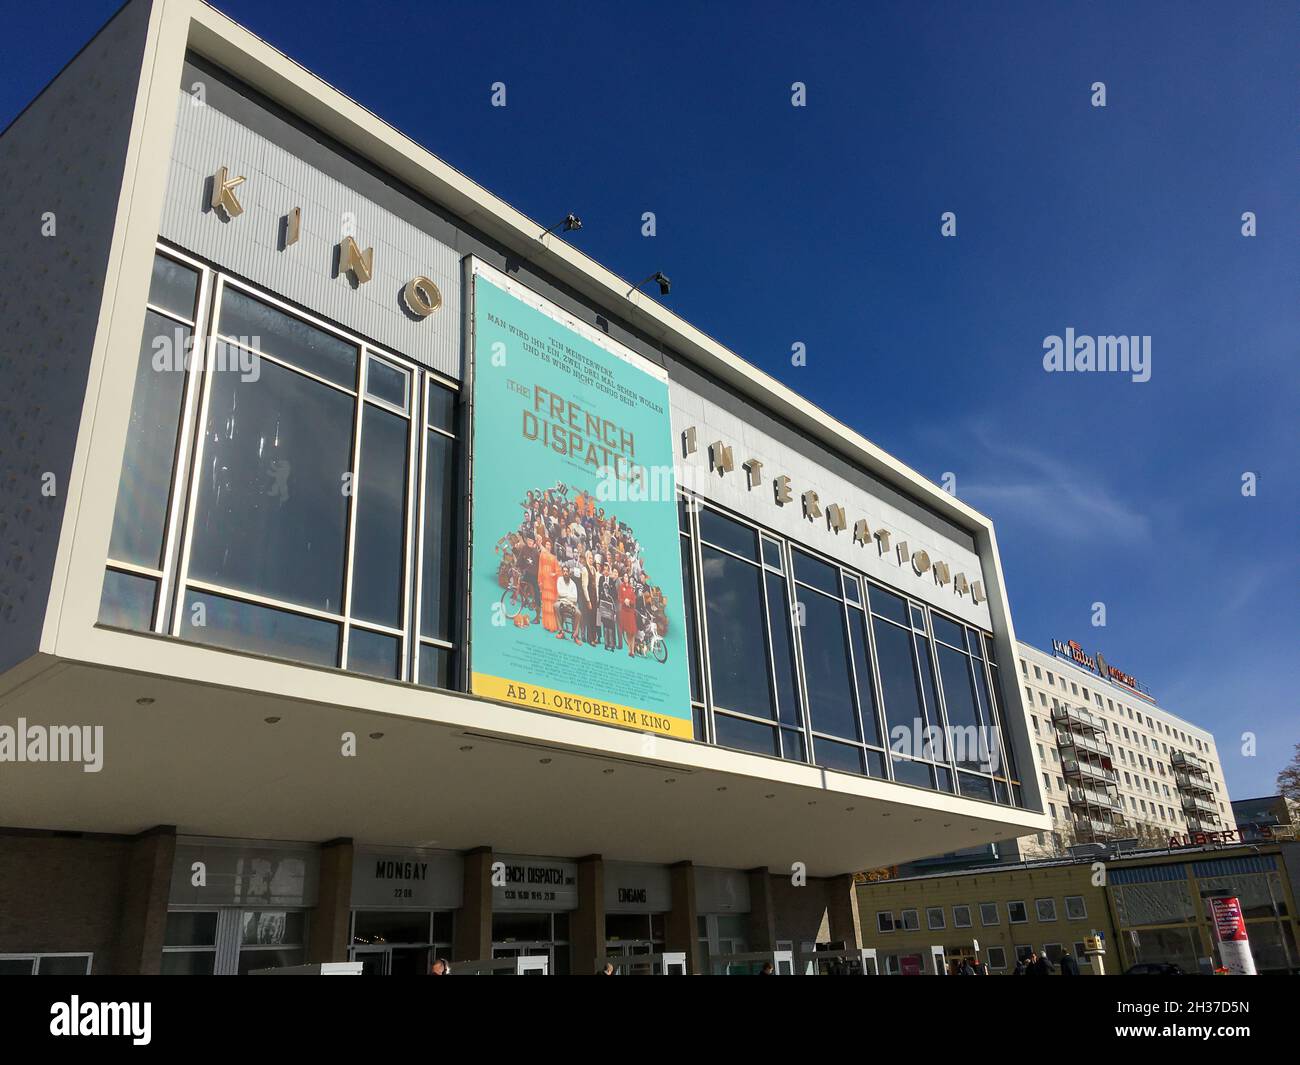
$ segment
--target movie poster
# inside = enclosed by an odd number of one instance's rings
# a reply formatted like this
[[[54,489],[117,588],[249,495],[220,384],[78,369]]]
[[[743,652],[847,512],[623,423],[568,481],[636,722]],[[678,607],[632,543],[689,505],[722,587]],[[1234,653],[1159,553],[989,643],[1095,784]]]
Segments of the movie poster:
[[[662,370],[571,319],[552,305],[483,264],[474,264],[471,673],[473,694],[611,725],[687,738],[693,736],[667,377]]]

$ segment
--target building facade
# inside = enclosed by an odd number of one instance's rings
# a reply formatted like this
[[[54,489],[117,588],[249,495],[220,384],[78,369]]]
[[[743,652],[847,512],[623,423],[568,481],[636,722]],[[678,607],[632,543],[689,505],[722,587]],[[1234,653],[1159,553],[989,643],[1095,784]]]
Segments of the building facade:
[[[936,954],[943,965],[978,954],[995,976],[1013,973],[1017,962],[1035,952],[1048,957],[1058,973],[1062,954],[1074,955],[1080,975],[1117,975],[1135,966],[1176,965],[1185,973],[1212,972],[1219,964],[1209,898],[1228,896],[1238,898],[1257,972],[1267,974],[1300,973],[1300,928],[1296,908],[1300,879],[1300,844],[1276,842],[1259,846],[1204,846],[1104,855],[1094,859],[1050,859],[859,883],[858,891],[865,946],[876,950],[881,973],[910,975],[933,972]],[[1106,949],[1099,966],[1085,949],[1087,938],[1100,933]]]
[[[4,513],[9,558],[0,580],[0,965],[7,971],[234,973],[305,962],[358,960],[372,973],[420,972],[439,953],[465,961],[544,956],[553,972],[587,973],[606,954],[682,952],[695,973],[726,966],[731,954],[862,942],[852,871],[1049,828],[1016,667],[1016,644],[991,523],[379,120],[217,12],[192,0],[132,0],[0,137],[0,168],[14,191],[20,276],[5,290]]]
[[[1164,709],[1136,679],[1108,664],[1101,655],[1091,656],[1075,643],[1056,641],[1051,655],[1022,642],[1018,647],[1017,666],[1024,699],[1028,706],[1036,760],[1052,827],[1019,842],[1020,857],[1062,856],[1074,845],[1134,837],[1140,845],[1166,845],[1170,837],[1190,838],[1234,829],[1227,783],[1212,734]]]

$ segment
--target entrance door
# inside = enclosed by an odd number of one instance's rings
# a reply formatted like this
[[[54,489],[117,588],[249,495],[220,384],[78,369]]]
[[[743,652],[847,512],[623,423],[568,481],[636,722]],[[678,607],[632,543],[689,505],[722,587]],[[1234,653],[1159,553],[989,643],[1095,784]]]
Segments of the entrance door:
[[[606,942],[606,956],[629,959],[622,963],[615,962],[616,972],[620,975],[657,975],[661,973],[661,965],[657,962],[638,962],[631,960],[639,956],[648,955],[662,950],[662,944],[656,944],[648,940],[637,940],[633,941],[620,940]]]
[[[493,943],[492,954],[493,959],[508,958],[533,957],[541,956],[547,958],[549,971],[554,972],[555,961],[552,943],[538,941],[524,942],[510,941],[512,942]]]

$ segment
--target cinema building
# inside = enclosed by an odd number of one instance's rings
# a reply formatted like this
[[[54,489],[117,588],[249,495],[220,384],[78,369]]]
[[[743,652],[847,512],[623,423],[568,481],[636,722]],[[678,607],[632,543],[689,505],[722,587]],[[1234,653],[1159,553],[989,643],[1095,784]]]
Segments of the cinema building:
[[[131,0],[0,137],[0,164],[14,221],[3,307],[0,531],[0,971],[232,974],[301,963],[360,961],[368,973],[425,972],[434,954],[473,964],[521,955],[544,958],[550,973],[589,973],[604,955],[682,953],[690,972],[726,970],[735,954],[863,945],[853,871],[1048,829],[994,533],[989,521],[444,163],[213,9],[189,0]]]

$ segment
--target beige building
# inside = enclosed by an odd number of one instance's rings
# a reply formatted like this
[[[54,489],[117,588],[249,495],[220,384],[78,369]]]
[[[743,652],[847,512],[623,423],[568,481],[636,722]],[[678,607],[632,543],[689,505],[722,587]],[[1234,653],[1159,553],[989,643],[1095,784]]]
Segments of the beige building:
[[[1162,708],[1136,679],[1109,665],[1101,655],[1088,655],[1078,644],[1055,642],[1056,655],[1020,642],[1016,667],[1028,712],[1033,746],[1052,828],[1020,839],[1021,857],[1061,856],[1071,845],[1135,837],[1144,845],[1164,845],[1171,837],[1223,831],[1234,827],[1227,785],[1213,735]]]

